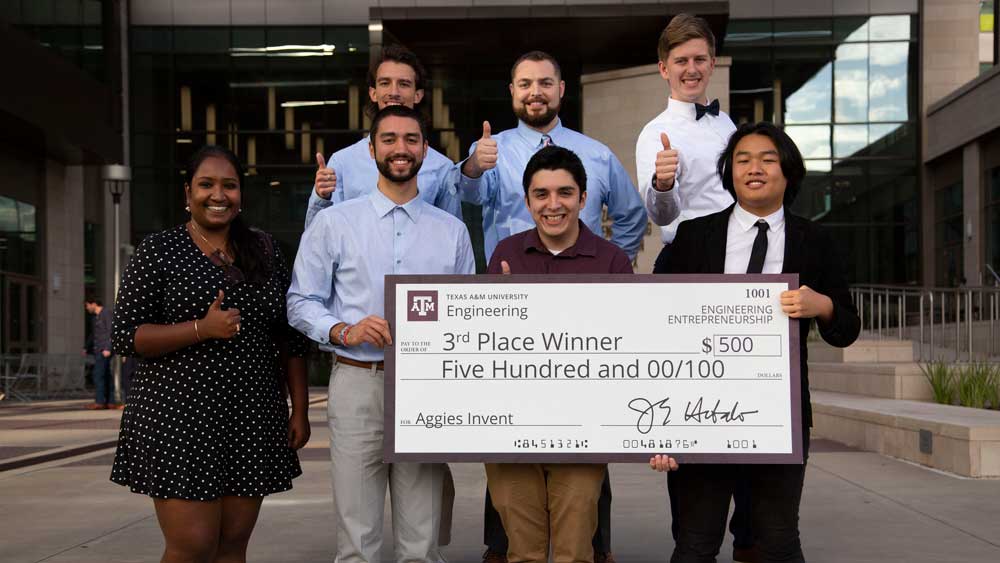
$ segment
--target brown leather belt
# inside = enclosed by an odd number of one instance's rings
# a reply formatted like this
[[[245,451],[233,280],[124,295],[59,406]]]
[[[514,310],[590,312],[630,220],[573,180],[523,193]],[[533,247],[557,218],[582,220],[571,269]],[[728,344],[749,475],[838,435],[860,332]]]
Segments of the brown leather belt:
[[[337,362],[346,365],[371,370],[373,367],[378,370],[384,371],[384,361],[372,362],[364,362],[341,356],[335,356]]]

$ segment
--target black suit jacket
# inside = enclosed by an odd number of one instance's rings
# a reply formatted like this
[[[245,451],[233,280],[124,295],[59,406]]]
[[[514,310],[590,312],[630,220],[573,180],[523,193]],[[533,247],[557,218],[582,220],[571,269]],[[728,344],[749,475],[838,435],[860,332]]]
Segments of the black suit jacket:
[[[834,346],[845,347],[853,343],[859,334],[860,320],[848,290],[845,273],[845,263],[829,233],[816,224],[785,211],[785,243],[782,273],[799,273],[800,283],[831,298],[834,306],[833,318],[829,323],[817,322],[820,334],[825,341]],[[723,211],[682,222],[669,249],[669,257],[665,265],[658,261],[653,273],[724,273],[728,224],[733,205]],[[808,320],[801,320],[800,325],[800,349],[803,425],[807,428],[813,424],[808,381],[807,337],[812,323]]]

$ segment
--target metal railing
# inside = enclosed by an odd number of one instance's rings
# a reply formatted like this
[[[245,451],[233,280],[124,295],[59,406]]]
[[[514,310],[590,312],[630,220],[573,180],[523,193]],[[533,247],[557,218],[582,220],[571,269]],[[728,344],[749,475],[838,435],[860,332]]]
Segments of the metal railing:
[[[918,343],[918,360],[923,361],[972,361],[995,358],[1000,352],[1000,287],[970,287],[948,288],[887,285],[860,285],[851,287],[850,291],[861,320],[862,331],[877,339],[894,338],[900,340],[909,339]]]

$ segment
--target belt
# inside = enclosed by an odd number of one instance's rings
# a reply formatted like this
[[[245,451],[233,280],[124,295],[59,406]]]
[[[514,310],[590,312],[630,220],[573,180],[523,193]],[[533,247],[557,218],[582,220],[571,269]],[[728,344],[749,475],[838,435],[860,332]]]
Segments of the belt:
[[[372,362],[364,362],[341,356],[335,356],[336,363],[338,363],[350,366],[366,369],[375,369],[384,371],[384,361]]]

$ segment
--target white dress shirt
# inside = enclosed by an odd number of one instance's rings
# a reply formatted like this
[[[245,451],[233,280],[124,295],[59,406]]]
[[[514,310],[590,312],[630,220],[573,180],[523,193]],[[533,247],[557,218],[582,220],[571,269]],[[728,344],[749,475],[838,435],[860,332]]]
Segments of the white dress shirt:
[[[768,245],[762,270],[763,274],[772,274],[781,273],[783,266],[785,239],[785,224],[783,207],[765,217],[759,217],[747,211],[737,204],[730,215],[727,232],[726,253],[724,273],[747,273],[750,258],[754,241],[758,233],[757,223],[761,218],[768,223],[767,237]]]
[[[665,110],[649,122],[640,133],[636,145],[637,180],[650,220],[661,227],[661,237],[665,244],[671,242],[681,221],[720,211],[733,204],[733,199],[723,187],[716,169],[718,159],[736,128],[728,115],[722,112],[717,116],[706,114],[700,120],[696,119],[695,105],[670,98]],[[678,151],[679,161],[673,189],[661,193],[652,187],[656,156],[663,148],[659,133],[667,133],[672,148]]]

